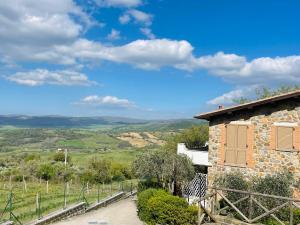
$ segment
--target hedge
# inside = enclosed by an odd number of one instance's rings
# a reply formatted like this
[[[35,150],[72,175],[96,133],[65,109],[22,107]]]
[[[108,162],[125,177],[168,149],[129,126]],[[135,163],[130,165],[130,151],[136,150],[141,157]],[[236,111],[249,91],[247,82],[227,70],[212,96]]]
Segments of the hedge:
[[[193,206],[189,206],[185,199],[172,195],[165,191],[161,189],[148,189],[138,194],[138,214],[141,220],[145,222],[150,225],[154,225],[158,224],[163,225],[195,225],[197,218],[197,207]]]

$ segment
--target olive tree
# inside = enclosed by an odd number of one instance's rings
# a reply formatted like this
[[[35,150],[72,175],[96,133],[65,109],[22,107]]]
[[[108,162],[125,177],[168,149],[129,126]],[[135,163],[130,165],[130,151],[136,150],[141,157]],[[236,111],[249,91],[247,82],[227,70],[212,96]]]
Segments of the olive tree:
[[[159,186],[166,188],[175,195],[179,193],[178,191],[181,184],[193,178],[194,174],[194,168],[191,161],[186,156],[178,155],[172,151],[160,150],[158,151],[152,151],[140,156],[135,160],[133,164],[133,168],[136,174],[140,179],[144,179],[148,180],[154,178],[155,178]]]

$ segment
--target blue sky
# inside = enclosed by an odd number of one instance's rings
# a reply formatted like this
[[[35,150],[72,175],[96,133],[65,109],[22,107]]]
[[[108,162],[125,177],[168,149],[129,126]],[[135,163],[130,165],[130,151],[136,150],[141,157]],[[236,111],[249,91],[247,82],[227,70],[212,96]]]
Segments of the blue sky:
[[[107,115],[155,119],[170,118],[190,118],[199,112],[215,109],[219,104],[230,105],[234,98],[253,96],[256,88],[263,86],[274,88],[280,85],[300,84],[300,26],[299,1],[273,0],[256,1],[232,0],[189,0],[181,1],[161,0],[157,1],[129,0],[24,0],[0,1],[0,114],[96,116]]]

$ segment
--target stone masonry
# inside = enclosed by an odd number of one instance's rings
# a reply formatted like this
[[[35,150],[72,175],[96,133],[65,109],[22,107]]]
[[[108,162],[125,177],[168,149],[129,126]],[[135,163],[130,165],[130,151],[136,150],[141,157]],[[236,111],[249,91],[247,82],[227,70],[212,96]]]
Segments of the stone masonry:
[[[300,179],[300,103],[298,99],[291,99],[273,104],[269,104],[250,109],[245,109],[241,111],[215,117],[211,119],[209,126],[209,161],[212,165],[208,170],[208,176],[209,184],[211,185],[216,176],[229,172],[240,171],[248,178],[254,175],[259,176],[263,176],[270,175],[287,170],[293,173],[296,179]],[[234,121],[242,121],[251,124],[251,133],[248,138],[250,147],[247,157],[249,157],[249,162],[246,167],[237,167],[225,165],[222,163],[222,159],[225,153],[223,148],[224,130],[225,125]],[[275,122],[280,122],[297,123],[297,135],[294,136],[296,148],[292,151],[283,151],[277,150],[272,147],[274,144],[272,138],[272,128]]]

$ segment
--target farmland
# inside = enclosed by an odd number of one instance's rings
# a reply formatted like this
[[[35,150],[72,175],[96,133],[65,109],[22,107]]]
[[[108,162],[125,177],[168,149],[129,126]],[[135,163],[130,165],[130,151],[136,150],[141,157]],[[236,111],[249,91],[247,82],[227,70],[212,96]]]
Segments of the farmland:
[[[135,181],[114,182],[111,184],[84,186],[80,184],[71,182],[66,186],[60,183],[50,183],[48,192],[47,194],[45,182],[35,182],[26,183],[26,190],[24,187],[24,183],[20,182],[0,182],[0,207],[3,214],[0,218],[0,222],[3,221],[8,220],[10,211],[23,223],[29,221],[42,217],[48,213],[57,209],[61,209],[77,202],[85,201],[89,204],[92,204],[122,190],[129,191],[136,185]],[[12,207],[10,210],[10,201],[11,200]]]
[[[153,121],[149,122],[132,120],[121,121],[117,119],[109,118],[109,122],[102,120],[100,124],[91,119],[69,119],[65,118],[56,120],[51,116],[50,120],[57,126],[49,126],[48,118],[32,118],[28,121],[18,117],[18,119],[3,120],[0,129],[0,211],[3,211],[11,199],[12,206],[11,210],[22,222],[31,220],[63,207],[66,201],[67,205],[83,200],[83,191],[87,201],[92,203],[124,188],[128,190],[132,183],[136,184],[135,178],[130,165],[138,156],[161,147],[169,137],[194,124],[194,121]],[[64,149],[68,149],[68,160],[66,166],[64,162]],[[10,213],[7,208],[1,219],[7,219]],[[37,212],[37,199],[41,200],[39,209]],[[46,183],[49,184],[48,192]]]

